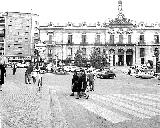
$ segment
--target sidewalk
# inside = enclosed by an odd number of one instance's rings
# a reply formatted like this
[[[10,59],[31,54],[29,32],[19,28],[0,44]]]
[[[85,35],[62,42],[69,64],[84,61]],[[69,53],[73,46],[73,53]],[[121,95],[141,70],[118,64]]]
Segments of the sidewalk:
[[[0,109],[2,120],[0,123],[1,124],[2,122],[2,127],[1,125],[0,128],[8,128],[12,127],[13,128],[51,128],[51,122],[50,124],[51,118],[50,101],[49,88],[48,88],[45,86],[44,85],[41,92],[36,91],[38,90],[37,89],[36,85],[22,85],[22,87],[17,87],[14,82],[9,82],[11,83],[5,82],[8,84],[6,84],[2,87],[3,91],[1,92],[0,93],[0,105],[1,103]]]

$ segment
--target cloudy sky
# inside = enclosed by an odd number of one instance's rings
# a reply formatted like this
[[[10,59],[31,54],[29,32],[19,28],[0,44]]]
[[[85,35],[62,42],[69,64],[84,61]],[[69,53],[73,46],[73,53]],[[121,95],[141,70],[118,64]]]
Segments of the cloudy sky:
[[[116,17],[118,12],[118,0],[24,0],[5,0],[1,1],[1,6],[0,11],[3,12],[9,11],[18,12],[31,12],[31,8],[33,13],[35,13],[39,14],[40,21],[40,25],[44,25],[50,22],[53,22],[54,24],[59,23],[67,23],[68,21],[73,22],[79,23],[85,21],[88,23],[94,23],[98,21],[102,22],[106,21],[108,18],[112,18],[111,19]],[[139,22],[139,21],[150,22],[159,22],[160,24],[160,0],[122,0],[123,4],[123,11],[126,17],[132,20]]]

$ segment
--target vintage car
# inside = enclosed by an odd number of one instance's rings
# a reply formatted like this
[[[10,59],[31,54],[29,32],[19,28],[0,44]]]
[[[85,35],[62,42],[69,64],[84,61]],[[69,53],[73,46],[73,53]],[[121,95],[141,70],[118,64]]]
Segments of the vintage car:
[[[63,69],[65,68],[60,68],[62,67],[58,68],[55,70],[55,74],[58,75],[67,75],[68,73]]]
[[[135,76],[136,78],[149,79],[154,78],[154,73],[155,75],[154,71],[145,69],[146,70],[142,70],[138,72]]]
[[[105,70],[100,73],[102,74],[99,74],[99,78],[103,79],[107,79],[116,77],[116,74],[111,70]]]
[[[75,72],[73,71],[79,69],[79,67],[75,66],[64,66],[64,70],[68,72]]]

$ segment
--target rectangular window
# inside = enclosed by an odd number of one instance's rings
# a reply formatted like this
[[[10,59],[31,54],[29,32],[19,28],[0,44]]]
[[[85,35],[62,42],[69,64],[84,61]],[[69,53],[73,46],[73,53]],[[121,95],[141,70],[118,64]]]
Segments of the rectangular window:
[[[144,44],[144,35],[140,35],[140,44]]]
[[[159,35],[154,35],[155,44],[159,44]]]
[[[106,49],[103,49],[103,54],[106,54]]]
[[[72,35],[68,35],[68,44],[72,44]]]
[[[38,37],[38,33],[34,33],[34,36],[37,37]]]
[[[49,43],[52,44],[52,35],[49,35]]]
[[[131,35],[128,35],[128,44],[131,44]]]
[[[69,50],[69,54],[67,55],[72,56],[72,48],[68,48]]]
[[[141,64],[144,64],[144,58],[141,58]]]
[[[100,42],[100,35],[96,35],[96,39],[95,42],[99,44]]]
[[[123,35],[119,35],[119,43],[122,44],[123,42]]]
[[[144,57],[145,55],[145,49],[144,48],[140,48],[140,57]]]
[[[113,44],[114,44],[114,35],[110,35],[110,43]]]
[[[0,42],[4,42],[4,37],[0,37]]]
[[[82,48],[82,54],[85,55],[86,55],[86,48]]]
[[[86,35],[82,35],[82,43],[86,43]]]
[[[49,48],[48,54],[52,54],[52,50],[50,49]]]

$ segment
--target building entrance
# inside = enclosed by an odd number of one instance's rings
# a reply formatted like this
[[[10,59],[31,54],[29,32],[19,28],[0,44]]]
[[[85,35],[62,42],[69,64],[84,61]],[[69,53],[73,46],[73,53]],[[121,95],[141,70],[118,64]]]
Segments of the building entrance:
[[[124,50],[123,49],[119,49],[118,52],[118,66],[124,66]]]
[[[127,66],[132,66],[133,64],[133,50],[132,49],[128,49],[126,52],[126,62]]]
[[[114,49],[110,49],[109,52],[109,58],[110,66],[115,66],[115,50]]]

